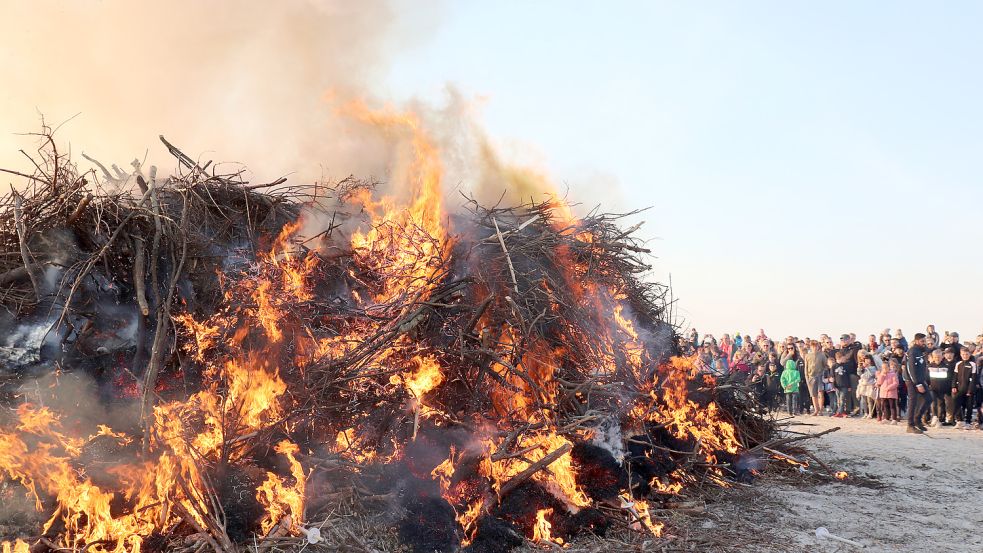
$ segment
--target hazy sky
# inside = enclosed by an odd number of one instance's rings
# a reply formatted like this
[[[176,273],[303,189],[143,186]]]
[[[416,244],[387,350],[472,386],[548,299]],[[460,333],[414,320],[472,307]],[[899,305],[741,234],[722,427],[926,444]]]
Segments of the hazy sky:
[[[518,138],[546,156],[556,178],[576,186],[572,195],[614,211],[652,205],[643,231],[653,239],[658,276],[671,274],[680,314],[702,331],[810,335],[900,327],[910,335],[930,322],[974,336],[983,329],[983,181],[983,78],[982,3],[975,2],[542,2],[450,3],[432,40],[397,57],[387,82],[393,95],[409,91],[439,99],[444,82],[453,82],[468,93],[487,96],[484,121],[494,136]],[[596,186],[584,184],[593,174]]]
[[[486,131],[503,150],[544,167],[582,203],[614,212],[650,206],[643,232],[657,256],[655,277],[665,280],[671,273],[679,316],[703,331],[810,335],[902,327],[909,335],[930,323],[971,336],[983,330],[982,184],[983,42],[979,38],[983,4],[976,2],[470,2],[373,4],[361,13],[346,2],[220,3],[45,2],[41,4],[0,0],[0,60],[6,80],[0,92],[0,161],[9,166],[13,132],[32,130],[39,109],[56,122],[82,111],[63,131],[74,147],[98,155],[132,143],[137,154],[154,147],[157,132],[179,136],[192,150],[218,150],[244,162],[258,157],[305,176],[310,168],[290,166],[292,160],[331,157],[336,145],[323,125],[327,89],[364,89],[379,98],[447,103],[449,84],[480,105]]]

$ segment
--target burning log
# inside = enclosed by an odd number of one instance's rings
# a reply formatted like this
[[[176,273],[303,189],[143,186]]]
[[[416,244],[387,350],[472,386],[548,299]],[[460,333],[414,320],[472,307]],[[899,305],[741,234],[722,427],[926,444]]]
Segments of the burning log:
[[[469,199],[465,210],[449,216],[441,210],[439,163],[418,128],[399,120],[388,122],[405,134],[416,158],[405,186],[414,193],[410,204],[399,207],[373,197],[373,184],[349,178],[328,189],[245,183],[240,173],[221,176],[162,138],[181,170],[168,179],[94,162],[109,189],[54,151],[20,193],[0,200],[0,301],[13,316],[0,320],[0,329],[32,347],[32,354],[14,356],[0,342],[0,358],[14,377],[3,381],[0,433],[0,473],[25,486],[50,521],[45,535],[58,547],[112,551],[184,549],[227,551],[252,542],[267,550],[311,539],[311,517],[325,516],[341,501],[365,512],[385,512],[396,535],[413,551],[497,551],[528,539],[557,544],[585,531],[601,534],[614,524],[656,534],[662,530],[648,505],[737,479],[742,454],[785,446],[740,386],[722,386],[676,354],[665,287],[643,279],[648,268],[641,242],[619,225],[624,216],[594,213],[576,220],[557,199],[509,207],[485,207]],[[105,412],[134,413],[88,429],[62,424],[65,414],[43,406],[80,402],[66,374],[85,382]],[[95,440],[112,442],[115,462],[111,471],[81,453]],[[344,530],[318,526],[318,535],[359,549]],[[53,291],[42,295],[28,268],[43,268]],[[26,376],[58,371],[58,385],[40,385]],[[322,220],[331,222],[311,236],[301,235]]]

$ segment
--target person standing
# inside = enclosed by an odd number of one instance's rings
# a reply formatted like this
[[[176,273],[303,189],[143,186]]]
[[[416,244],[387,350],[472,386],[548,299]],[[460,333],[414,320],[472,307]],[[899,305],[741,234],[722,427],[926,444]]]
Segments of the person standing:
[[[926,338],[932,340],[935,344],[939,344],[940,339],[939,335],[936,331],[935,324],[928,324],[926,330]]]
[[[897,424],[900,420],[898,406],[898,394],[899,382],[898,378],[899,360],[891,356],[888,360],[883,363],[877,377],[878,395],[878,400],[880,405],[878,409],[878,420],[884,422]]]
[[[840,348],[835,351],[835,357],[838,368],[836,374],[846,376],[843,380],[838,379],[836,384],[838,389],[842,388],[844,383],[849,387],[844,390],[842,398],[846,399],[847,406],[840,405],[840,412],[850,415],[855,415],[859,413],[859,405],[856,399],[856,391],[859,383],[858,366],[858,352],[863,348],[860,343],[852,340],[850,334],[843,334],[840,338]],[[842,397],[838,395],[838,399]]]
[[[826,370],[826,358],[821,349],[818,341],[813,340],[809,344],[805,357],[805,377],[808,388],[809,395],[813,406],[813,415],[819,415],[823,414],[825,389],[824,375]]]
[[[795,359],[788,359],[785,363],[784,369],[781,375],[781,383],[786,399],[786,405],[789,416],[796,416],[798,413],[799,388],[801,376]]]
[[[952,415],[954,420],[958,421],[957,427],[968,431],[971,427],[974,403],[975,385],[978,375],[978,367],[972,359],[972,353],[969,348],[964,346],[960,352],[961,360],[955,365],[954,378],[952,384],[952,393],[954,405]],[[961,417],[964,421],[959,421]]]
[[[926,354],[924,348],[926,335],[917,332],[914,337],[912,346],[907,353],[907,361],[903,375],[908,394],[908,424],[907,433],[922,433],[928,430],[921,421],[931,405],[932,401],[932,395],[929,385],[929,377],[925,358]]]

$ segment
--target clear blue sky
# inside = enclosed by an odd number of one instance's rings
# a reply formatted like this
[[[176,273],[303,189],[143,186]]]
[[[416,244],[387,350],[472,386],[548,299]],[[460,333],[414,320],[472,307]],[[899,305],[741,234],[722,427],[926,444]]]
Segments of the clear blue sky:
[[[718,333],[764,329],[774,334],[863,333],[900,325],[909,335],[929,323],[974,336],[983,329],[983,220],[983,184],[980,176],[983,142],[983,42],[980,38],[983,4],[976,2],[449,2],[431,39],[397,55],[387,81],[392,96],[413,94],[440,102],[446,82],[471,94],[488,96],[483,119],[493,136],[520,139],[547,155],[555,179],[572,184],[573,197],[614,210],[653,205],[644,230],[653,239],[658,278],[671,273],[681,315],[700,329]],[[583,177],[599,174],[598,185],[592,188]],[[616,193],[609,189],[610,176],[619,183]]]
[[[39,111],[56,123],[81,112],[58,135],[79,150],[122,165],[149,150],[148,162],[172,163],[155,139],[159,132],[209,159],[236,159],[266,173],[294,172],[294,181],[324,172],[374,171],[358,144],[332,128],[325,93],[330,88],[400,101],[421,99],[438,106],[447,101],[447,84],[484,103],[483,122],[494,141],[544,163],[557,183],[569,184],[572,199],[613,212],[651,206],[642,231],[656,254],[654,279],[672,277],[680,318],[704,331],[810,335],[902,327],[909,335],[929,324],[974,336],[983,329],[983,291],[981,150],[983,146],[983,3],[878,1],[662,2],[480,1],[366,0],[252,0],[141,2],[109,0],[82,2],[0,0],[0,68],[0,165],[30,170],[16,149],[26,145],[11,133],[35,130]]]

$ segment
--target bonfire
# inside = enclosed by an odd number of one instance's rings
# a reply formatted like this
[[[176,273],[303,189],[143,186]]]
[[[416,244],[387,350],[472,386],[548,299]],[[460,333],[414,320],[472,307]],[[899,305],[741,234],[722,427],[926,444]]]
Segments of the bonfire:
[[[284,180],[254,185],[188,156],[165,140],[179,167],[172,177],[134,163],[131,171],[89,159],[93,170],[80,171],[47,134],[33,173],[18,173],[18,186],[0,204],[0,362],[0,468],[3,535],[3,551],[91,551],[379,550],[382,536],[410,551],[502,551],[530,542],[564,547],[579,535],[633,532],[668,541],[673,533],[656,514],[684,495],[751,479],[760,466],[747,458],[777,446],[774,422],[763,417],[740,385],[721,383],[678,356],[668,288],[648,280],[647,250],[619,215],[596,213],[575,217],[569,204],[553,195],[519,205],[482,205],[467,196],[449,210],[442,191],[440,156],[412,117],[379,119],[404,138],[413,160],[389,188],[409,191],[407,202],[385,196],[376,182],[352,177],[330,185],[290,186]],[[338,512],[358,514],[379,540],[339,523]]]

